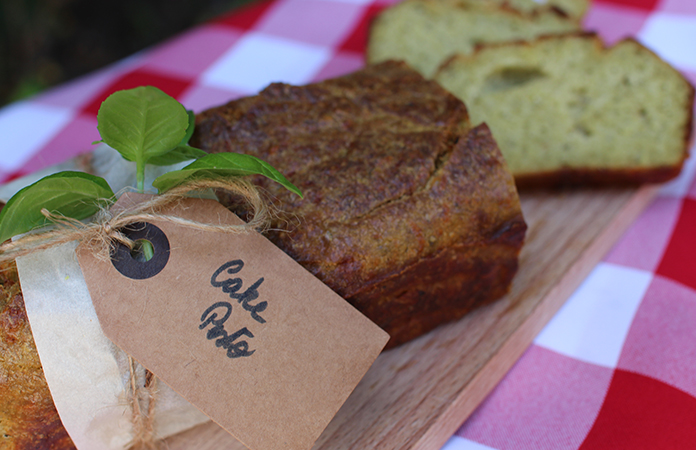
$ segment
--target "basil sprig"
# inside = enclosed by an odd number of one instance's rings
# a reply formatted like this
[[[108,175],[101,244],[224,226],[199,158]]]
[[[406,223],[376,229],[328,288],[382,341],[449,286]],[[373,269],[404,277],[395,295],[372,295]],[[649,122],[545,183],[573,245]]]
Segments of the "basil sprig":
[[[259,174],[277,182],[298,195],[302,196],[301,191],[270,165],[253,156],[235,153],[209,155],[202,150],[189,146],[188,142],[194,131],[195,115],[174,99],[155,87],[146,86],[115,92],[102,103],[97,118],[101,140],[93,143],[103,142],[118,151],[125,159],[136,163],[137,191],[144,192],[145,164],[170,165],[189,160],[197,160],[182,169],[166,173],[155,180],[154,185],[162,193],[189,180],[216,177],[232,177]],[[47,220],[41,212],[44,208],[54,213],[80,220],[90,217],[102,207],[113,201],[114,193],[104,178],[80,172],[60,172],[43,178],[16,193],[0,212],[0,242],[45,225]]]
[[[136,163],[137,191],[144,191],[144,180],[145,166],[152,158],[161,157],[175,149],[182,142],[190,122],[185,109],[178,101],[154,87],[139,87],[134,89],[119,91],[108,97],[102,104],[97,115],[98,123],[97,127],[103,142],[119,152],[125,159]]]

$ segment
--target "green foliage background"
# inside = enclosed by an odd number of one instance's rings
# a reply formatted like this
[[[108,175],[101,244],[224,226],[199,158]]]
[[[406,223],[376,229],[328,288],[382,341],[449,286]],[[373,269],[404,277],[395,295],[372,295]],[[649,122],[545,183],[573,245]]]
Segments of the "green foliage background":
[[[251,0],[0,0],[0,105],[32,95],[46,88],[90,72],[155,44],[167,38],[208,19],[228,11]]]

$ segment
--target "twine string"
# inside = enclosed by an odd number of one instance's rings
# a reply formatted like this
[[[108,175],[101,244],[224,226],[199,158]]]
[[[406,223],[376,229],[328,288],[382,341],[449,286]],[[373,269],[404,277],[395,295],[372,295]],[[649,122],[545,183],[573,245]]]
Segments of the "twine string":
[[[131,410],[131,421],[133,429],[133,436],[128,446],[128,450],[157,450],[158,446],[154,430],[154,413],[157,395],[157,378],[129,355],[128,357],[129,377],[129,385],[127,391],[127,397],[129,406]]]

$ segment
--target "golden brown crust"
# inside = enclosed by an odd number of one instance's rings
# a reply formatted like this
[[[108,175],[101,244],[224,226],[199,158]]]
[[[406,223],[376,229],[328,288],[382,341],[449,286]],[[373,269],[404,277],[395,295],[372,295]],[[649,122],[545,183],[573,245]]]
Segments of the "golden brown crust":
[[[518,254],[524,239],[526,228],[515,189],[493,138],[484,124],[463,135],[428,191],[415,196],[400,208],[384,212],[385,216],[407,220],[410,226],[425,228],[430,225],[432,234],[473,225],[450,242],[436,251],[415,259],[405,266],[391,269],[389,276],[366,286],[347,299],[370,318],[389,332],[392,337],[389,346],[395,346],[424,334],[441,324],[461,318],[472,309],[486,304],[506,294],[518,266]],[[423,218],[419,211],[428,216],[428,225]]]
[[[391,346],[404,342],[443,322],[458,318],[473,305],[501,296],[509,287],[525,228],[514,183],[486,126],[470,130],[465,105],[432,81],[428,81],[402,63],[388,62],[369,67],[352,75],[304,87],[274,84],[255,97],[241,99],[199,115],[193,144],[212,152],[235,150],[257,156],[275,166],[304,192],[303,200],[264,180],[259,180],[285,211],[298,215],[301,224],[289,232],[269,232],[268,238],[392,335]]]
[[[672,179],[679,175],[683,165],[683,161],[677,166],[668,166],[645,169],[641,168],[616,170],[612,169],[562,169],[551,172],[528,174],[519,174],[515,176],[516,186],[521,190],[544,188],[575,187],[581,186],[596,187],[611,185],[612,186],[636,186],[646,183],[661,183]]]
[[[75,448],[60,420],[45,380],[28,321],[15,265],[0,266],[0,448],[10,450],[66,450]]]

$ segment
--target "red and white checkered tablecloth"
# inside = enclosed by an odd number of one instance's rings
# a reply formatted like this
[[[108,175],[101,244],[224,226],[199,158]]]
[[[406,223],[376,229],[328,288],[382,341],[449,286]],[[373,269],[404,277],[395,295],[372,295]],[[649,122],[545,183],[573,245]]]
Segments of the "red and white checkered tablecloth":
[[[495,390],[443,448],[447,450],[634,449],[696,449],[696,167],[696,158],[690,159],[680,178],[664,186],[657,198],[578,289]],[[375,14],[395,0],[269,0],[257,2],[205,24],[93,74],[0,110],[0,182],[45,168],[91,149],[90,142],[97,140],[96,113],[102,100],[115,90],[148,84],[158,86],[196,112],[238,96],[253,94],[273,81],[302,84],[344,74],[362,67],[368,22]],[[696,0],[596,0],[585,18],[584,28],[598,31],[609,44],[631,35],[666,59],[696,84]]]

